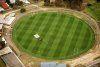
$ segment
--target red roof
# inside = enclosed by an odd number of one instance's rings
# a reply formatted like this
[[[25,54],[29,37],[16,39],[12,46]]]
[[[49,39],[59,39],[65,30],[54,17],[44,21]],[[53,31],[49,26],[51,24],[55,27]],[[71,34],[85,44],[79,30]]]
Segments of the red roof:
[[[4,9],[8,9],[10,7],[6,4],[8,3],[2,2],[1,4]]]

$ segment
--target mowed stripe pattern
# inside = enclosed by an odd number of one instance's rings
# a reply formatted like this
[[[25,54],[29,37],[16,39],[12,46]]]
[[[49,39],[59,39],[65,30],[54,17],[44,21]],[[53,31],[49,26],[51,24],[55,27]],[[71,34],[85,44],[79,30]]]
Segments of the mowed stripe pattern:
[[[86,22],[71,15],[65,14],[67,13],[50,12],[41,12],[34,15],[32,13],[28,15],[23,17],[19,20],[18,20],[13,29],[13,39],[16,44],[19,44],[16,46],[19,46],[22,50],[27,52],[33,56],[42,57],[40,58],[55,59],[66,59],[73,58],[84,52],[88,50],[93,46],[94,40],[94,34],[92,30],[86,23]],[[34,34],[39,34],[43,40],[41,41],[39,41],[34,38]]]

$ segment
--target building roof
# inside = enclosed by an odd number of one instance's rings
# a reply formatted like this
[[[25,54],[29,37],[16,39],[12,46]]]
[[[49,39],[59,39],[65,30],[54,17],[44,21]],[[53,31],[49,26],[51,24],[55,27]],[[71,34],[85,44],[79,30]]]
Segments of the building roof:
[[[29,4],[31,3],[27,0],[19,0],[25,3]]]
[[[0,12],[3,11],[5,10],[1,7],[0,8]]]
[[[36,34],[33,36],[37,39],[41,37],[37,34]]]
[[[66,67],[66,64],[61,64],[54,62],[42,62],[41,65],[41,67]]]
[[[5,19],[5,24],[10,25],[11,25],[15,18],[16,17],[9,17]]]
[[[15,0],[10,0],[10,3],[15,3],[17,1]]]
[[[9,7],[7,3],[3,2],[1,4],[4,9],[9,9]]]
[[[8,47],[4,47],[6,48],[3,48],[3,50],[0,50],[0,56],[6,54],[10,53],[11,52],[13,51]]]
[[[57,67],[66,67],[66,64],[58,64]]]
[[[6,64],[10,67],[25,67],[18,57],[16,55],[10,48],[8,49],[12,51],[13,52],[7,53],[9,54],[4,55],[1,57]]]
[[[1,15],[0,20],[0,24],[5,23],[5,21],[2,17]]]

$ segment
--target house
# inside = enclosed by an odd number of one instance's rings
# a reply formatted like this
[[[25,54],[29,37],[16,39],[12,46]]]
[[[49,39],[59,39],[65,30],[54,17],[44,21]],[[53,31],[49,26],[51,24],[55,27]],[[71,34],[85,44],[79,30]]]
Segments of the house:
[[[12,4],[16,2],[16,0],[8,0],[11,2],[9,3],[13,3]]]
[[[5,22],[4,17],[2,16],[0,16],[0,24],[6,23]]]
[[[3,9],[8,9],[9,7],[9,6],[6,2],[5,0],[0,0],[0,5],[1,5]]]
[[[5,16],[4,22],[5,20],[4,24],[11,25],[15,18],[15,13],[13,13],[9,14],[6,18]]]
[[[9,9],[9,5],[7,3],[3,2],[1,4],[2,8],[6,10]]]

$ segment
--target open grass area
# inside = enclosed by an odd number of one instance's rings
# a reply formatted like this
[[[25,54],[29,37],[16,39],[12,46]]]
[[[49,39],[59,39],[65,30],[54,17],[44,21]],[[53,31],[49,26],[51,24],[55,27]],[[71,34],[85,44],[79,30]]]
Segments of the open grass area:
[[[32,14],[32,13],[26,16],[25,16],[18,20],[16,24],[14,25],[12,35],[13,33],[12,37],[17,46],[22,50],[28,53],[33,56],[52,60],[57,59],[68,59],[73,58],[80,55],[80,54],[85,52],[92,48],[94,41],[94,33],[93,31],[84,20],[79,19],[71,15],[65,13],[51,12],[40,12],[35,14]],[[35,34],[39,34],[42,39],[41,41],[40,41],[35,38],[34,37]]]
[[[98,21],[100,21],[100,3],[95,3],[92,5],[87,7],[85,10],[89,15]]]

